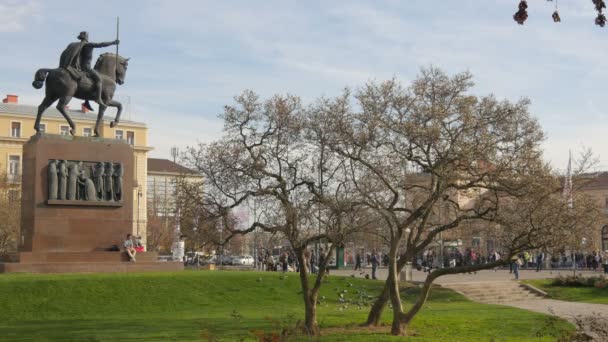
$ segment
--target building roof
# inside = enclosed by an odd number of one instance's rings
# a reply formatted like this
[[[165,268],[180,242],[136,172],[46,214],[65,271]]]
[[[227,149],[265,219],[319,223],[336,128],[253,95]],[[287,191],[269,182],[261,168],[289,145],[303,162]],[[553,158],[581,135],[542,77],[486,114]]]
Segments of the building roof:
[[[0,103],[0,113],[31,116],[36,117],[38,108],[37,106],[9,103]],[[84,113],[80,110],[68,110],[70,117],[75,120],[95,121],[97,117],[97,113],[93,112]],[[44,113],[43,117],[50,117],[63,118],[60,112],[54,106],[50,106]],[[133,124],[134,125],[145,126],[145,123],[121,119],[121,123]],[[114,119],[114,112],[112,111],[110,116],[104,114],[104,120],[110,121]]]
[[[590,190],[593,189],[608,189],[608,172],[597,172],[595,173],[589,173],[583,175],[583,180],[586,181],[581,188]]]
[[[148,173],[180,174],[188,174],[193,175],[197,174],[194,171],[187,168],[170,160],[166,159],[148,158],[147,169]]]

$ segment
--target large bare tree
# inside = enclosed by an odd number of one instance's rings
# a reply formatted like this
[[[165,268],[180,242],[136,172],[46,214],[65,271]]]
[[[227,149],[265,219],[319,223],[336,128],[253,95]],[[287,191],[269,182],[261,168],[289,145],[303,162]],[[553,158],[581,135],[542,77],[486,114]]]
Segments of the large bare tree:
[[[315,111],[330,119],[334,128],[328,146],[331,151],[348,160],[351,179],[365,206],[375,211],[383,218],[389,254],[389,271],[384,290],[372,307],[367,323],[377,325],[383,310],[390,299],[393,312],[392,334],[404,334],[408,323],[417,311],[403,312],[398,283],[398,275],[405,264],[435,241],[440,233],[458,228],[463,222],[496,219],[502,198],[506,195],[520,197],[530,193],[535,178],[531,175],[546,172],[540,147],[543,135],[538,124],[528,113],[528,100],[524,99],[516,102],[500,101],[493,96],[475,97],[468,92],[473,85],[470,73],[462,73],[450,77],[437,68],[423,69],[409,87],[404,87],[394,80],[378,83],[370,82],[352,96],[348,91],[339,97],[317,102]],[[429,281],[444,273],[468,272],[476,268],[465,267],[431,274]],[[509,255],[518,251],[514,249],[507,251]],[[480,269],[494,266],[475,266]]]

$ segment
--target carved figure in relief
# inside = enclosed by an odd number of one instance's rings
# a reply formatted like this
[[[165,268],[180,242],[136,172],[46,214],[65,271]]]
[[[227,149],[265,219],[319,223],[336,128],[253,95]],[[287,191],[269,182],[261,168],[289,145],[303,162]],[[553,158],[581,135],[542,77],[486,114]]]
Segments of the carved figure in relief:
[[[113,180],[114,200],[117,201],[121,201],[122,199],[122,192],[123,176],[124,172],[122,163],[116,163],[114,167]]]
[[[48,183],[48,199],[51,200],[56,200],[57,198],[58,190],[57,167],[56,160],[50,160],[48,166],[48,175],[47,179]]]
[[[67,200],[77,200],[78,194],[78,185],[79,167],[79,163],[73,163],[68,166],[68,172],[67,195]]]
[[[58,172],[58,199],[61,200],[65,200],[67,195],[67,188],[68,164],[66,160],[63,160],[59,162],[57,169],[58,169],[57,174]]]
[[[113,179],[112,180],[113,172],[113,163],[109,162],[105,162],[104,183],[104,191],[105,193],[104,200],[110,201],[114,200]]]
[[[104,164],[103,162],[100,162],[96,163],[92,172],[92,176],[96,191],[96,195],[98,200],[104,200],[105,191],[104,190]]]
[[[78,178],[79,188],[79,196],[80,200],[89,201],[97,201],[96,191],[93,180],[86,176],[85,170],[81,170]]]

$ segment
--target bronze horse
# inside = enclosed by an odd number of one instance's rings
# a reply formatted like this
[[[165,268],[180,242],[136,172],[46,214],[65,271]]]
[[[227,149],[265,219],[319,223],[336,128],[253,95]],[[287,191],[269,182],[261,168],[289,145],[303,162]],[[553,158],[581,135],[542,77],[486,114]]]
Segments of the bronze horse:
[[[78,80],[74,79],[68,70],[63,68],[49,69],[43,69],[38,70],[35,74],[35,78],[32,84],[34,88],[39,89],[46,83],[45,93],[45,97],[42,102],[38,107],[37,117],[35,123],[34,128],[38,133],[41,117],[45,110],[57,100],[59,101],[56,107],[70,125],[70,132],[73,136],[76,130],[75,125],[66,111],[65,108],[73,97],[84,100],[96,100],[93,87],[95,87],[89,77],[82,77]],[[123,85],[125,78],[129,59],[118,56],[112,53],[104,53],[98,57],[94,69],[100,74],[102,82],[102,92],[101,96],[102,100],[106,105],[100,105],[94,130],[94,136],[99,136],[98,129],[105,112],[108,106],[117,108],[116,118],[110,123],[110,127],[116,126],[119,122],[122,109],[122,105],[120,102],[113,100],[116,84]]]

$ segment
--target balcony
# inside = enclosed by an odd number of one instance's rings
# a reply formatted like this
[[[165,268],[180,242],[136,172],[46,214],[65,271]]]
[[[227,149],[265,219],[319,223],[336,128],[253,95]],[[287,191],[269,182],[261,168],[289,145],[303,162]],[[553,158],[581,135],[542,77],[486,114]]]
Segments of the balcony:
[[[21,183],[22,179],[22,175],[20,174],[9,174],[8,173],[7,178],[8,183],[12,183],[13,184],[17,183]]]

